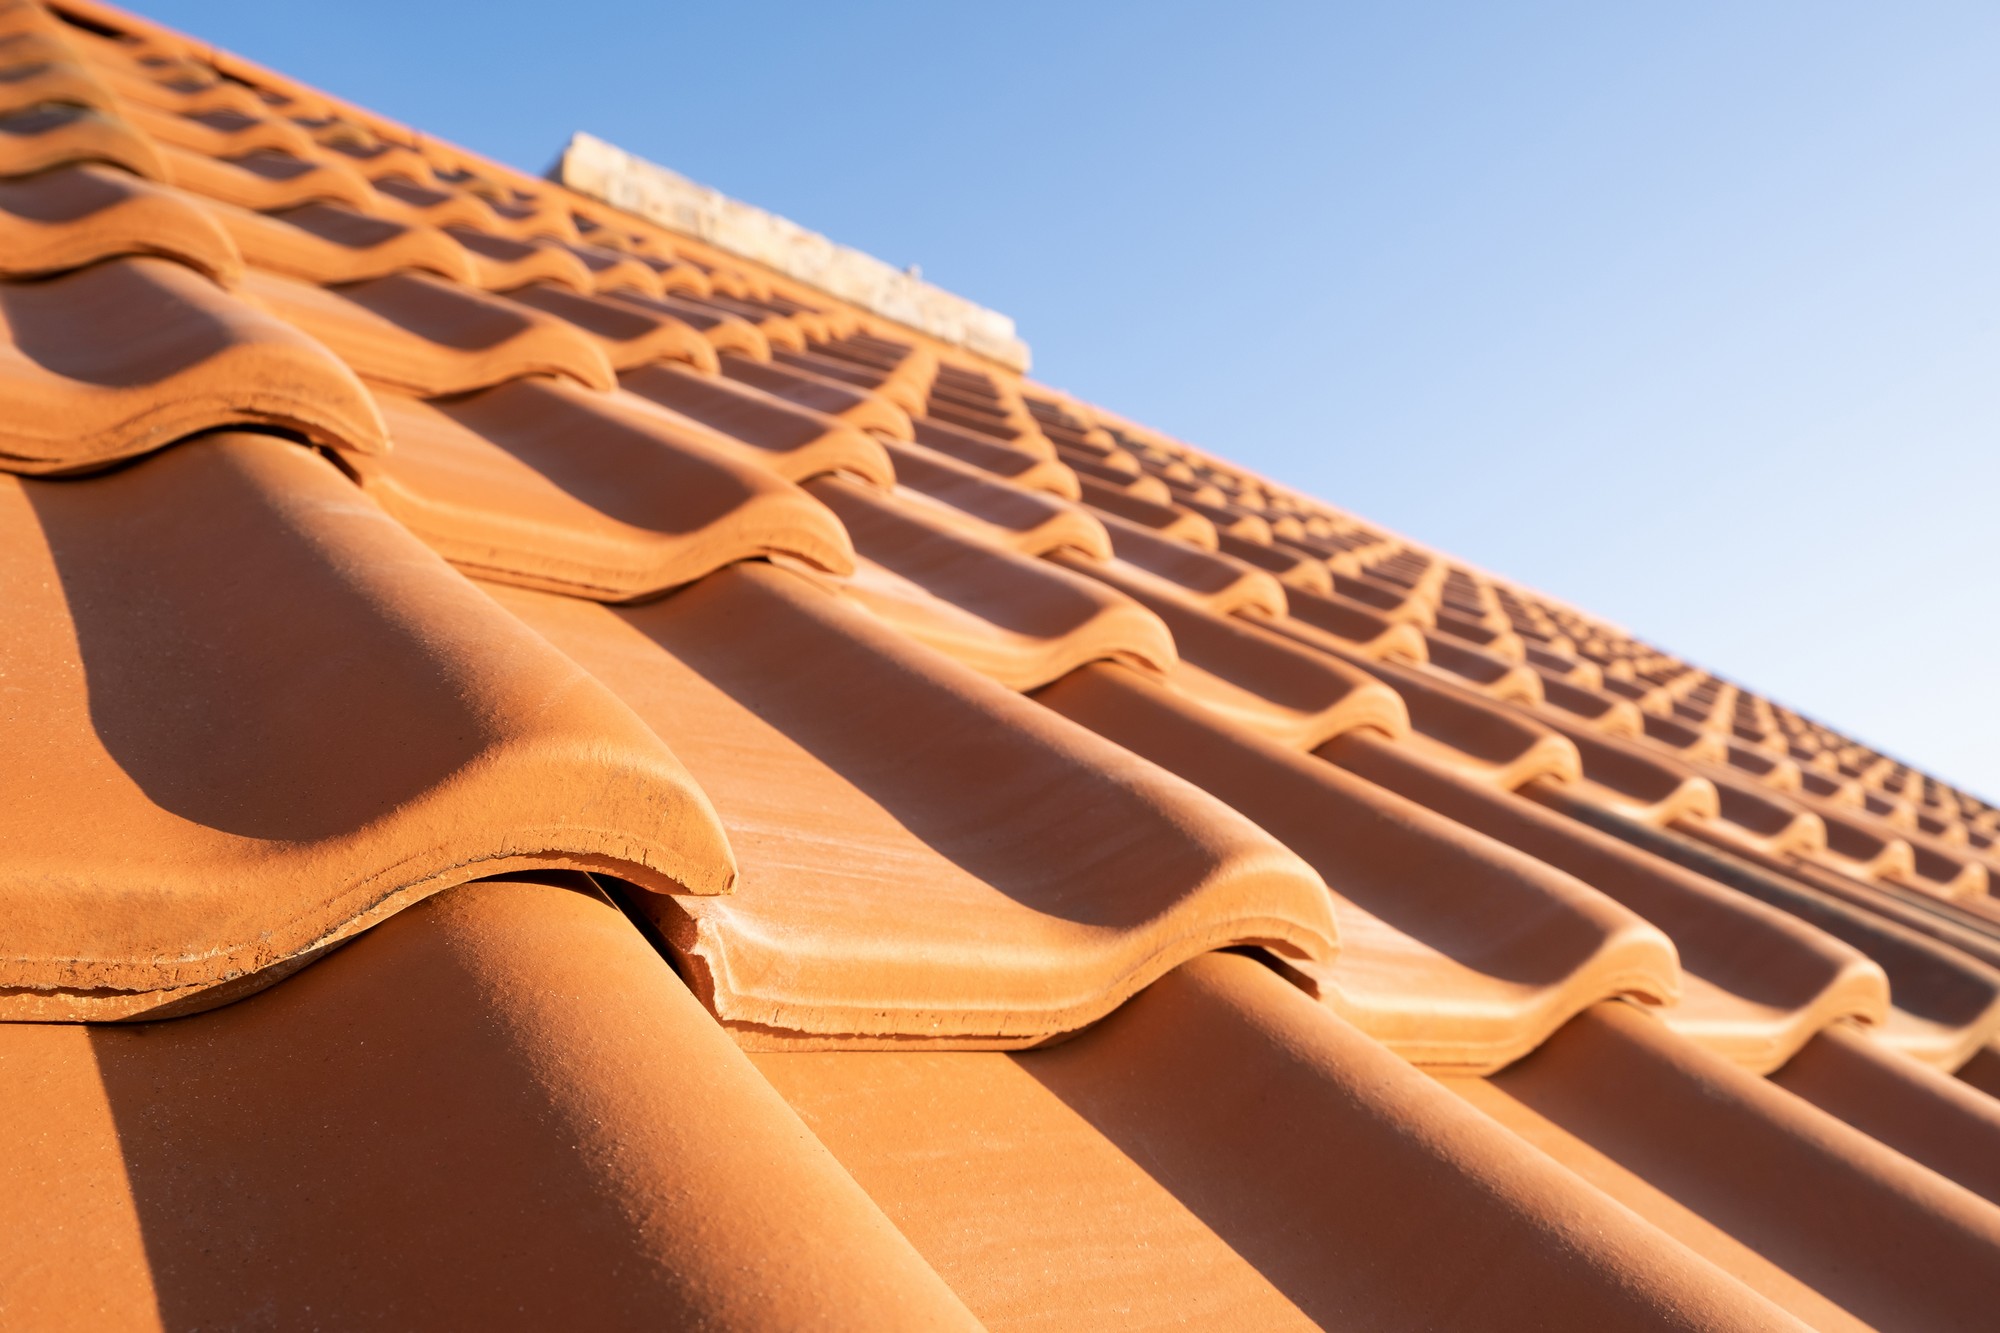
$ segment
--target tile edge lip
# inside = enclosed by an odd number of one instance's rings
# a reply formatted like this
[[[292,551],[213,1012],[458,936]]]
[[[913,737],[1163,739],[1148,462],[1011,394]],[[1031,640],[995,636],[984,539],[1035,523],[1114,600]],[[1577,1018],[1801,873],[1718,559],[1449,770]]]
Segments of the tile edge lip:
[[[663,227],[765,265],[779,273],[945,343],[965,349],[1023,374],[1030,367],[1030,352],[1009,317],[965,299],[861,251],[841,245],[790,220],[722,194],[584,131],[574,132],[549,174],[552,180],[580,194]]]

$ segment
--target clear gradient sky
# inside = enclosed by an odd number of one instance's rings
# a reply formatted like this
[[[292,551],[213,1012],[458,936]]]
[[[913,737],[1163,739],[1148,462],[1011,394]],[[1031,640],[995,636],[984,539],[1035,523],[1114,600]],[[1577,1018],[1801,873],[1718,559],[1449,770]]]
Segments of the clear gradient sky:
[[[579,4],[141,0],[142,12],[490,157],[539,173],[579,128],[890,261],[1016,318],[1045,380],[1590,611],[1975,791],[2000,800],[2000,596],[2000,6],[1992,3],[1337,3],[687,4],[608,0]]]

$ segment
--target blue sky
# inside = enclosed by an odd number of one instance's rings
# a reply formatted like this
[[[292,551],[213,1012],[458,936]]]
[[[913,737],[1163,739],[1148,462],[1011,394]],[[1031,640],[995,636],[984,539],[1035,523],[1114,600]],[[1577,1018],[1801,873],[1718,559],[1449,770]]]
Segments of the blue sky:
[[[580,128],[891,261],[1017,318],[1042,378],[1483,566],[1554,594],[1981,793],[2000,799],[2000,712],[1992,704],[2000,543],[2000,7],[1989,4],[1343,4],[681,5],[606,0],[575,7],[151,0],[142,12],[430,132],[537,173]]]

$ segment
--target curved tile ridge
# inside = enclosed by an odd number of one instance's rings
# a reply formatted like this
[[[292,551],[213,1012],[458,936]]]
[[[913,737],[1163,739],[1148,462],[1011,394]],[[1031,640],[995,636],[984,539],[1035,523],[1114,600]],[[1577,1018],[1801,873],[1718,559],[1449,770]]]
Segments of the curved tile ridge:
[[[1946,1069],[1957,1068],[2000,1029],[2000,970],[1934,937],[1866,909],[1796,877],[1771,873],[1750,857],[1710,846],[1673,830],[1654,828],[1570,797],[1559,788],[1539,786],[1529,794],[1575,820],[1589,824],[1661,858],[1677,862],[1738,891],[1778,907],[1865,953],[1880,964],[1891,984],[1892,1006],[1882,1024],[1879,1039],[1921,1060]]]
[[[1332,574],[1325,562],[1311,553],[1286,548],[1281,544],[1262,545],[1229,533],[1218,533],[1219,550],[1224,554],[1272,574],[1285,586],[1323,595],[1332,591]]]
[[[1896,886],[1857,879],[1806,860],[1773,857],[1753,849],[1739,849],[1734,854],[1764,870],[1792,880],[1952,946],[1956,950],[1991,966],[2000,967],[2000,933],[1989,918],[1960,905],[1928,895],[1904,892]]]
[[[1968,1330],[1989,1327],[2000,1288],[2000,1208],[1769,1082],[1707,1054],[1627,1005],[1609,1002],[1579,1017],[1531,1056],[1491,1080],[1499,1092],[1615,1161],[1732,1235],[1753,1241],[1759,1253],[1849,1312],[1874,1326]]]
[[[1252,942],[1301,959],[1332,952],[1335,924],[1324,885],[1311,869],[1247,820],[1187,783],[918,644],[794,574],[771,566],[733,565],[660,602],[621,610],[509,589],[495,595],[647,717],[713,798],[743,866],[730,899],[653,898],[646,903],[700,994],[745,1045],[1020,1047],[1051,1039],[1097,1019],[1177,963],[1205,950]]]
[[[1837,1025],[1821,1033],[1770,1078],[1780,1086],[1991,1202],[2000,1203],[2000,1102],[1968,1083],[1883,1046],[1860,1032]]]
[[[96,163],[77,163],[20,179],[0,181],[0,278],[33,277],[76,268],[121,255],[148,254],[180,262],[203,273],[226,288],[241,278],[242,259],[231,239],[202,208],[177,191]]]
[[[460,247],[475,273],[473,284],[487,290],[502,291],[538,283],[547,283],[573,292],[586,293],[596,289],[590,269],[568,243],[540,235],[530,240],[501,234],[454,221],[439,228]]]
[[[368,280],[405,269],[425,270],[455,281],[470,282],[474,274],[456,245],[439,230],[420,224],[406,224],[358,212],[342,204],[322,201],[302,203],[272,212],[257,212],[224,202],[209,202],[206,210],[229,234],[246,259],[258,268],[326,284]]]
[[[0,1218],[10,1324],[25,1328],[75,1327],[82,1309],[105,1327],[634,1328],[916,1330],[976,1328],[960,1303],[755,1070],[618,910],[562,877],[463,884],[412,907],[273,989],[223,1009],[171,1022],[112,1027],[0,1024],[0,1065],[9,1071],[7,1115],[0,1116]]]
[[[1113,563],[1096,564],[1064,551],[1050,556],[1052,562],[1103,581],[1157,614],[1172,632],[1180,658],[1168,674],[1173,687],[1243,729],[1304,751],[1355,728],[1371,728],[1396,737],[1408,733],[1410,721],[1402,699],[1391,688],[1346,664],[1304,648],[1255,621],[1241,617],[1217,615],[1192,598],[1178,594],[1160,580],[1131,577]]]
[[[1042,703],[1201,786],[1273,834],[1320,872],[1334,895],[1342,948],[1330,963],[1294,963],[1335,1011],[1416,1064],[1488,1073],[1525,1054],[1577,1013],[1606,997],[1633,996],[1658,1005],[1676,1000],[1681,986],[1675,947],[1660,930],[1582,882],[1331,764],[1228,729],[1168,692],[1116,667],[1093,666],[1074,673],[1036,695]]]
[[[1178,968],[1096,1027],[1052,1048],[1011,1056],[908,1053],[758,1055],[755,1063],[970,1307],[993,1327],[1420,1328],[1690,1330],[1799,1329],[1779,1309],[1466,1107],[1436,1083],[1247,958],[1213,954]]]
[[[531,374],[558,374],[600,391],[615,388],[616,378],[603,350],[582,330],[548,314],[422,273],[401,271],[331,289],[252,269],[244,281],[245,293],[326,345],[359,374],[375,382],[426,397],[467,392]]]
[[[1235,558],[1164,537],[1155,530],[1106,512],[1098,516],[1109,534],[1116,558],[1141,576],[1156,579],[1197,600],[1219,616],[1246,612],[1261,618],[1277,618],[1287,614],[1287,592],[1275,576]]]
[[[504,294],[510,300],[565,321],[586,333],[602,348],[614,369],[624,370],[656,360],[681,361],[710,376],[720,372],[716,350],[700,331],[675,317],[648,309],[642,299],[589,295],[544,280],[513,287]]]
[[[1063,461],[1025,451],[996,439],[925,418],[913,420],[915,442],[935,452],[968,464],[1024,488],[1043,491],[1067,500],[1076,500],[1080,496],[1078,475]]]
[[[316,443],[364,453],[384,449],[383,423],[355,376],[311,338],[220,290],[210,279],[177,263],[150,257],[114,258],[55,278],[0,287],[0,469],[30,473],[76,472],[150,452],[199,431],[257,424],[297,431]]]
[[[720,369],[729,377],[799,405],[831,415],[885,438],[907,442],[914,439],[914,425],[909,414],[880,391],[869,390],[790,366],[778,364],[731,352],[720,356]]]
[[[1677,761],[1660,755],[1639,740],[1624,740],[1569,722],[1560,712],[1536,709],[1535,719],[1570,739],[1582,757],[1582,777],[1568,782],[1569,795],[1624,818],[1662,827],[1689,820],[1714,820],[1722,814],[1720,795],[1714,783]]]
[[[898,496],[965,532],[1023,555],[1042,556],[1067,547],[1097,561],[1111,558],[1110,540],[1101,522],[1082,507],[1045,493],[1013,485],[970,465],[915,444],[884,443],[895,468]]]
[[[260,150],[234,158],[218,159],[168,145],[161,150],[165,174],[160,178],[191,193],[253,211],[284,209],[317,201],[337,203],[364,213],[375,207],[379,197],[368,181],[346,164],[318,159],[303,159],[275,150]]]
[[[607,409],[602,396],[563,382],[537,378],[511,381],[474,394],[430,402],[385,393],[378,396],[395,448],[388,454],[351,463],[364,488],[401,522],[452,563],[480,577],[619,603],[655,595],[739,560],[783,555],[835,574],[853,569],[853,550],[839,522],[825,506],[768,471],[641,416]]]
[[[1786,912],[1512,794],[1469,779],[1454,767],[1407,748],[1358,733],[1320,748],[1320,756],[1583,881],[1666,931],[1678,950],[1684,986],[1680,1002],[1661,1012],[1666,1022],[1720,1054],[1759,1073],[1774,1069],[1829,1023],[1845,1018],[1880,1024],[1889,1014],[1890,984],[1883,967],[1854,945],[1838,940]]]
[[[629,369],[619,377],[624,399],[640,410],[666,414],[669,419],[712,432],[744,456],[753,457],[784,479],[797,482],[833,472],[848,473],[885,488],[894,484],[895,473],[882,443],[867,432],[838,419],[782,399],[724,377],[703,375],[678,365],[655,363]]]
[[[1518,711],[1417,667],[1381,658],[1367,659],[1357,653],[1328,645],[1321,650],[1360,667],[1395,689],[1409,710],[1411,729],[1406,744],[1435,761],[1451,766],[1467,778],[1504,791],[1517,790],[1541,778],[1572,784],[1582,771],[1577,747],[1564,736]],[[1279,622],[1278,629],[1287,629],[1289,622]]]
[[[821,344],[804,353],[773,349],[771,356],[772,363],[877,394],[913,418],[923,415],[928,402],[930,381],[937,368],[937,357],[926,349],[914,349],[905,360],[911,370],[900,374],[875,362],[857,361],[847,348],[832,344]]]
[[[0,114],[0,177],[19,177],[75,162],[104,162],[153,180],[168,179],[168,167],[150,139],[117,116],[91,107],[62,103],[43,103]]]
[[[0,1019],[109,1019],[201,1009],[261,986],[377,920],[452,883],[521,866],[609,868],[661,890],[726,892],[734,863],[711,807],[680,764],[629,711],[433,556],[319,456],[270,436],[223,433],[192,441],[116,473],[83,481],[0,480],[0,573],[12,628],[0,640],[0,673],[33,686],[0,716],[0,913],[9,922],[0,972]]]
[[[626,305],[678,323],[696,334],[707,346],[707,356],[699,366],[712,374],[717,368],[717,360],[724,351],[755,362],[768,361],[773,354],[772,344],[766,333],[748,319],[704,303],[700,296],[683,292],[663,292],[657,297],[633,291],[607,293]]]
[[[1318,593],[1293,585],[1287,590],[1288,615],[1270,622],[1273,629],[1312,647],[1350,652],[1365,660],[1390,660],[1413,666],[1426,661],[1429,649],[1420,627],[1405,621],[1392,621],[1371,607],[1336,593]]]
[[[837,515],[867,563],[845,593],[915,639],[1016,690],[1034,689],[1092,660],[1122,660],[1155,672],[1166,672],[1177,658],[1172,635],[1156,615],[1107,586],[1052,564],[1000,548],[937,521],[928,510],[836,477],[810,482],[810,491]]]

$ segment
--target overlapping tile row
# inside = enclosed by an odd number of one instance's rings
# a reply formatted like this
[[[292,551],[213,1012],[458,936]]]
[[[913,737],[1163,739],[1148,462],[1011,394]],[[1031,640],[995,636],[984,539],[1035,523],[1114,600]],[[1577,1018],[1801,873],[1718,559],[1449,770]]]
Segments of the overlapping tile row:
[[[0,645],[8,705],[0,1011],[0,1036],[6,1103],[0,1291],[13,1308],[180,1326],[335,1310],[407,1322],[547,1323],[554,1293],[589,1292],[599,1323],[1345,1326],[1983,1327],[2000,1297],[2000,1108],[1986,1079],[2000,1017],[2000,917],[1984,895],[2000,813],[1606,626],[1124,421],[700,245],[475,158],[111,8],[0,12],[0,310],[6,317],[0,573],[23,630]]]

